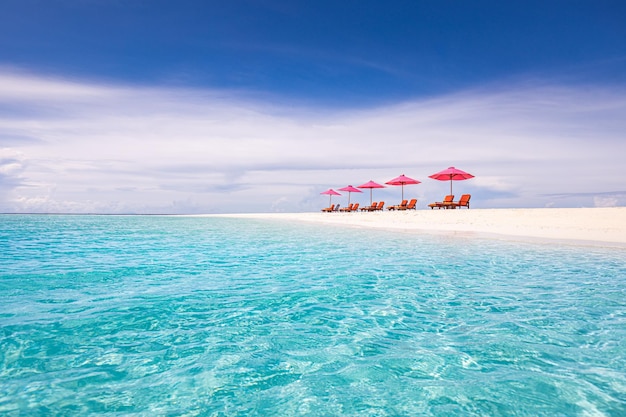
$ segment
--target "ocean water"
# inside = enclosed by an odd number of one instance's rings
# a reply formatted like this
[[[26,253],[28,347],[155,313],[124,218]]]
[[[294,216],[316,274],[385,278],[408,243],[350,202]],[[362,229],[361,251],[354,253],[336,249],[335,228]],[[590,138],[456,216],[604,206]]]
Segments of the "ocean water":
[[[626,416],[626,250],[380,231],[265,220],[152,216],[62,216],[0,215],[0,416],[96,415],[129,416]]]

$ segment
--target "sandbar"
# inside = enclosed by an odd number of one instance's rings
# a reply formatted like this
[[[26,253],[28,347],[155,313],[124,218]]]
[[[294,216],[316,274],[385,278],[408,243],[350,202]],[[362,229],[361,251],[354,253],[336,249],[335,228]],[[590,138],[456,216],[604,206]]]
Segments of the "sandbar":
[[[548,208],[490,209],[420,210],[365,212],[301,213],[263,213],[225,214],[216,216],[276,219],[334,225],[408,231],[417,231],[437,233],[457,233],[467,235],[476,234],[506,237],[557,240],[582,243],[599,244],[605,246],[626,247],[626,207],[610,207],[605,208]]]

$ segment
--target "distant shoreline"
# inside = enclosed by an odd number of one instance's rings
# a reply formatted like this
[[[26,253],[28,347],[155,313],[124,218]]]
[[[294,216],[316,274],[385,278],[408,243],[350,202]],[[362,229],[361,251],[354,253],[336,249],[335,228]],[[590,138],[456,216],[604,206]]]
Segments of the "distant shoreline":
[[[467,235],[476,234],[495,237],[508,237],[568,242],[626,248],[626,207],[613,207],[609,208],[547,208],[501,209],[475,209],[396,211],[341,213],[268,213],[192,215],[196,217],[219,217],[275,219],[324,224],[404,231],[440,233],[450,233]]]

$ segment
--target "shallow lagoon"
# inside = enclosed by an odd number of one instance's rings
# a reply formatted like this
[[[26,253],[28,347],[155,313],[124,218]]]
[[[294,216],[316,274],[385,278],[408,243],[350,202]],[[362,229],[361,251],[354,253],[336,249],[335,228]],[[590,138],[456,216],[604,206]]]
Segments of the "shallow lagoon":
[[[620,249],[516,242],[444,235],[438,236],[302,224],[268,220],[150,216],[12,216],[0,216],[0,413],[8,415],[58,415],[99,413],[105,415],[312,415],[617,416],[626,414],[626,250]]]

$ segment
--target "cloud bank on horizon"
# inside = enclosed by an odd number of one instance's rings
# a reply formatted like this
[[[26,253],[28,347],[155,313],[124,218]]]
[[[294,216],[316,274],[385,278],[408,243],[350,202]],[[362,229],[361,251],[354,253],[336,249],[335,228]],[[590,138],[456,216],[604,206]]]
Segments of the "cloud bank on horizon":
[[[406,187],[407,195],[417,196],[424,205],[448,192],[448,185],[427,177],[451,164],[474,174],[477,178],[455,184],[455,189],[473,193],[476,207],[522,207],[624,205],[626,198],[622,169],[626,146],[626,96],[623,91],[585,87],[527,86],[474,90],[366,109],[321,112],[306,108],[271,106],[265,101],[246,99],[227,92],[198,89],[143,87],[84,83],[6,72],[0,72],[0,106],[13,108],[10,116],[0,119],[3,147],[0,153],[0,192],[3,212],[177,213],[316,210],[327,201],[318,193],[330,187],[356,186],[371,179],[382,183],[402,173],[420,180],[422,184]],[[399,189],[374,190],[378,199],[399,200]]]
[[[187,63],[186,71],[213,71],[217,80],[226,68],[234,68],[241,82],[230,82],[166,81],[150,78],[138,82],[133,74],[105,73],[74,56],[73,71],[42,55],[37,42],[56,47],[40,38],[23,41],[33,52],[16,53],[20,40],[7,41],[7,28],[0,30],[0,47],[11,44],[12,60],[0,56],[0,212],[97,213],[189,213],[317,211],[329,201],[319,192],[372,180],[382,183],[403,173],[423,183],[405,187],[405,196],[418,198],[421,207],[446,195],[450,186],[427,176],[452,165],[476,175],[474,179],[453,184],[455,193],[472,193],[472,207],[578,207],[626,205],[626,182],[623,178],[623,159],[626,154],[626,86],[619,74],[625,63],[624,46],[618,42],[602,56],[561,63],[549,70],[517,73],[498,67],[500,74],[453,83],[455,88],[439,88],[446,79],[427,72],[401,82],[415,62],[384,61],[380,48],[372,57],[353,52],[364,44],[343,41],[353,54],[337,59],[338,50],[328,45],[329,34],[320,34],[320,39],[303,37],[295,44],[277,42],[284,33],[260,32],[275,40],[243,47],[242,34],[232,29],[216,29],[221,43],[259,65],[258,73],[216,54],[215,62]],[[305,18],[311,9],[280,2],[268,2],[259,20],[275,15]],[[399,186],[374,190],[375,199],[396,203],[400,200]],[[176,48],[215,48],[179,33]],[[398,43],[393,21],[385,33],[395,36],[367,38],[365,44]],[[137,58],[136,67],[171,62],[170,55]],[[96,62],[117,48],[115,39],[108,39],[114,46],[93,52]],[[276,55],[288,66],[284,73],[270,66]],[[369,202],[369,191],[351,196],[351,201]],[[410,52],[405,46],[388,52],[391,57]],[[344,38],[361,33],[353,20],[354,32],[339,32]],[[417,77],[429,86],[410,90]],[[77,50],[54,50],[66,57],[81,50]],[[312,84],[332,93],[311,92]],[[447,52],[449,65],[460,55]],[[306,70],[301,64],[310,60],[314,69]],[[610,35],[617,29],[603,21]],[[298,77],[311,79],[297,87]],[[346,204],[343,195],[332,200]],[[566,76],[554,76],[559,67]],[[381,81],[371,77],[372,72],[385,79]],[[220,13],[234,16],[235,9]],[[517,55],[530,54],[522,47]],[[324,66],[331,76],[323,78]],[[164,13],[150,9],[155,17]],[[311,56],[324,56],[313,63]],[[269,61],[258,61],[266,53]],[[188,1],[184,5],[205,3]]]

